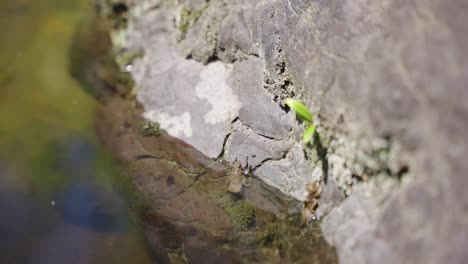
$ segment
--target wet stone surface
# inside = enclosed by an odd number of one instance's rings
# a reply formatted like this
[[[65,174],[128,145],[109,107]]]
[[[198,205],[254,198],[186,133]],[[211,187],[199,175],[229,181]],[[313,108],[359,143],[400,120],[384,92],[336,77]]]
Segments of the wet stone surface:
[[[465,263],[468,226],[466,216],[468,196],[466,131],[468,122],[467,93],[467,40],[465,15],[468,7],[463,0],[447,1],[433,0],[421,1],[388,0],[378,1],[332,0],[328,1],[278,0],[248,1],[169,1],[133,0],[128,2],[130,7],[152,6],[134,17],[126,39],[128,47],[143,47],[146,57],[135,61],[134,79],[140,86],[140,100],[149,111],[165,107],[162,96],[150,101],[151,94],[158,96],[161,91],[174,96],[173,104],[187,101],[183,94],[169,93],[174,90],[168,87],[175,78],[173,89],[190,90],[192,98],[194,85],[207,83],[208,76],[219,86],[227,89],[220,101],[235,97],[241,105],[230,108],[238,111],[224,112],[225,120],[236,120],[231,114],[236,114],[248,128],[236,131],[226,124],[216,129],[200,122],[216,101],[207,102],[200,97],[195,97],[203,107],[182,113],[170,108],[172,118],[150,116],[169,126],[177,119],[181,125],[193,123],[191,132],[179,136],[212,158],[221,153],[224,136],[205,143],[201,134],[224,132],[228,136],[226,156],[246,158],[258,152],[257,162],[262,164],[255,173],[267,182],[301,201],[308,197],[302,191],[311,179],[327,181],[319,212],[324,216],[323,229],[328,241],[336,245],[342,263],[438,263],[442,262]],[[262,126],[272,107],[281,112],[280,101],[289,96],[299,97],[310,107],[319,124],[317,131],[322,136],[323,154],[308,153],[311,166],[298,168],[304,156],[288,146],[289,151],[284,159],[275,160],[284,148],[275,153],[268,148],[290,129],[286,121],[274,128]],[[245,106],[242,95],[255,95],[259,98],[252,107]],[[296,140],[301,131],[296,131],[293,124],[288,138]],[[242,153],[242,137],[254,143]],[[237,84],[242,84],[240,94],[235,94]],[[262,97],[258,90],[269,93],[269,98]],[[217,147],[208,152],[203,146]],[[278,119],[272,119],[269,124],[278,124]],[[257,135],[242,133],[249,129]],[[261,116],[260,122],[254,122],[256,116]],[[205,85],[209,90],[217,85]],[[169,59],[169,63],[157,63]]]
[[[145,202],[141,210],[141,224],[148,242],[158,260],[169,263],[176,255],[187,259],[189,263],[198,263],[202,258],[204,263],[213,263],[228,262],[233,263],[252,262],[287,263],[314,260],[306,263],[332,263],[336,261],[334,250],[326,244],[317,227],[300,228],[300,213],[301,203],[283,195],[279,191],[267,186],[258,179],[247,177],[242,191],[237,193],[228,192],[231,169],[206,157],[192,147],[161,132],[160,136],[145,136],[140,132],[141,110],[132,106],[129,102],[116,97],[101,107],[97,119],[97,131],[105,145],[124,164],[128,175],[143,195]]]

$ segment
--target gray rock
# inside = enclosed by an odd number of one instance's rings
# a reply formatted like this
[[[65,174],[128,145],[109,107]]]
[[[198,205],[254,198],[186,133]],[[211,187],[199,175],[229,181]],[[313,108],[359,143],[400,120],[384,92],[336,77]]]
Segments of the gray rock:
[[[323,180],[322,162],[328,162],[328,182],[336,184],[330,197],[323,191],[323,228],[328,240],[336,246],[342,263],[463,263],[467,257],[468,224],[467,220],[468,196],[466,131],[468,127],[468,91],[466,87],[468,80],[468,28],[464,18],[468,8],[464,1],[342,0],[318,1],[289,0],[285,1],[239,1],[222,3],[215,0],[201,17],[187,32],[187,39],[179,45],[175,40],[176,29],[171,19],[177,17],[177,8],[162,11],[150,10],[132,25],[126,37],[128,48],[144,47],[145,57],[135,61],[133,75],[139,87],[138,98],[146,108],[148,117],[160,122],[162,127],[214,158],[221,153],[226,136],[232,132],[232,122],[236,117],[245,127],[231,134],[225,153],[230,160],[258,153],[256,175],[267,183],[300,200],[305,200],[304,186],[310,181]],[[297,141],[301,133],[291,114],[287,114],[280,108],[281,100],[290,96],[299,97],[312,109],[326,154],[320,159],[305,160],[301,145],[295,144],[285,157],[277,159],[285,148],[265,148],[269,144]],[[375,179],[367,183],[358,183],[366,178]],[[189,53],[196,61],[184,59]],[[340,203],[340,197],[345,194],[349,197]],[[176,49],[188,52],[177,55]],[[164,109],[168,118],[160,117]],[[223,111],[216,105],[226,105]],[[241,139],[248,139],[248,147]]]
[[[161,128],[167,131],[170,135],[183,139],[210,157],[217,158],[222,152],[225,139],[228,134],[232,133],[226,142],[225,151],[225,159],[232,162],[237,159],[245,166],[258,167],[266,160],[279,160],[294,145],[290,138],[293,127],[293,117],[285,113],[266,90],[262,88],[264,65],[259,57],[249,56],[244,60],[235,62],[232,66],[216,62],[205,65],[193,60],[187,60],[177,52],[166,29],[169,24],[160,11],[153,11],[139,19],[134,26],[134,32],[129,33],[130,45],[134,48],[143,48],[145,52],[144,58],[135,61],[132,73],[139,87],[137,98],[145,107],[144,117],[160,124]],[[302,185],[305,185],[307,175],[296,174],[298,181],[302,176]],[[276,178],[277,184],[287,185],[282,178]],[[233,127],[231,123],[236,117],[240,119]],[[152,49],[155,44],[159,49]]]
[[[255,168],[263,162],[267,160],[276,160],[281,159],[292,145],[293,141],[278,141],[264,137],[256,133],[251,129],[245,126],[239,121],[234,124],[234,131],[228,139],[225,148],[225,159],[232,163],[236,161],[239,161],[243,167]]]
[[[287,139],[292,128],[292,118],[285,113],[272,99],[272,97],[262,86],[263,63],[258,57],[250,57],[243,61],[234,63],[233,73],[230,78],[230,83],[242,103],[242,106],[239,111],[239,118],[244,124],[252,129],[257,133],[266,137],[277,139]]]
[[[307,196],[305,189],[305,184],[310,181],[311,181],[312,169],[310,162],[305,159],[302,148],[299,144],[295,144],[289,151],[284,159],[267,161],[253,173],[268,184],[293,197],[301,201],[305,200]]]
[[[253,8],[254,4],[250,1],[236,1],[236,3],[232,3],[232,7],[226,18],[222,21],[219,33],[217,56],[222,60],[226,62],[232,62],[244,59],[249,55],[258,55],[258,48],[254,40],[253,25],[252,21],[255,15],[255,11]]]
[[[320,219],[326,215],[335,208],[341,204],[344,199],[344,194],[339,188],[337,184],[333,179],[329,179],[327,183],[323,186],[319,202],[320,206],[318,207],[316,212],[316,216]]]
[[[231,123],[237,116],[240,105],[227,81],[231,71],[230,67],[220,63],[213,63],[207,66],[192,60],[187,60],[178,55],[170,40],[170,36],[167,31],[162,29],[168,24],[161,11],[155,11],[136,22],[134,32],[129,35],[132,43],[136,42],[144,49],[145,55],[143,59],[135,61],[132,73],[139,88],[137,98],[145,107],[144,117],[160,124],[162,129],[166,130],[171,136],[180,138],[191,144],[209,157],[216,158],[222,153],[225,136],[230,130]],[[158,49],[152,49],[153,45],[157,45]],[[131,34],[140,34],[135,37]]]
[[[337,246],[339,258],[342,262],[349,263],[400,263],[402,259],[398,259],[394,254],[386,241],[381,239],[376,236],[377,222],[377,216],[380,210],[379,205],[379,200],[375,200],[374,192],[381,196],[387,192],[373,184],[376,182],[358,185],[353,193],[328,215],[322,225],[322,230],[325,238],[329,243]],[[365,246],[376,250],[371,254],[369,249],[368,251],[355,250]],[[379,259],[379,257],[386,256],[386,258]]]
[[[193,25],[188,29],[183,38],[177,47],[178,49],[184,57],[190,57],[205,64],[215,57],[218,39],[218,33],[220,29],[220,25],[226,16],[225,5],[220,1],[212,1],[201,6],[193,12],[200,13]]]
[[[462,251],[460,245],[466,245],[468,223],[461,224],[462,207],[467,204],[466,192],[460,191],[468,186],[468,182],[464,176],[468,170],[467,164],[462,161],[468,152],[462,129],[467,127],[468,110],[466,99],[468,95],[466,90],[467,76],[462,74],[468,67],[465,59],[468,46],[466,25],[461,18],[468,8],[459,1],[433,1],[416,3],[403,1],[285,1],[277,10],[271,21],[277,25],[288,68],[297,86],[302,86],[308,97],[316,102],[322,126],[343,129],[353,138],[362,142],[366,136],[390,137],[405,147],[399,152],[407,158],[406,164],[417,181],[411,182],[407,188],[393,194],[388,206],[365,212],[375,216],[369,219],[376,227],[376,231],[365,231],[361,225],[345,228],[332,227],[343,237],[332,242],[336,244],[342,263],[374,263],[370,252],[379,253],[392,263],[463,263],[468,254]],[[452,243],[440,245],[440,237],[453,237]],[[347,215],[337,217],[342,225],[352,221]],[[359,235],[360,239],[347,236],[351,229]],[[357,207],[364,201],[351,199],[350,203]],[[454,225],[460,230],[457,234],[453,232]],[[332,221],[332,214],[323,221]],[[270,31],[262,30],[262,34],[269,35]],[[346,246],[347,242],[354,245],[351,249]]]

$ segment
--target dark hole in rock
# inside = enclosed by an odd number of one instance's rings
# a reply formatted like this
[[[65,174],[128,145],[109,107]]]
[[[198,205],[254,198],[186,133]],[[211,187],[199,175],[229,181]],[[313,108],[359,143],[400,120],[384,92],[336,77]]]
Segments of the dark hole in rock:
[[[170,175],[170,176],[167,177],[166,182],[168,186],[170,186],[174,184],[175,182],[175,181],[174,177]]]
[[[117,15],[121,15],[129,10],[128,9],[128,8],[126,4],[122,3],[117,3],[112,6],[113,13]]]
[[[291,112],[290,111],[290,109],[285,103],[284,107],[283,105],[280,105],[280,108],[287,113]]]
[[[409,172],[409,167],[407,165],[403,165],[405,166],[402,166],[396,174],[399,180],[401,180],[403,176]]]
[[[338,123],[341,123],[339,124],[344,123],[344,115],[342,114],[340,114],[338,118]]]
[[[215,55],[217,54],[212,54],[214,55],[209,56],[206,62],[206,64],[207,64],[221,60]]]

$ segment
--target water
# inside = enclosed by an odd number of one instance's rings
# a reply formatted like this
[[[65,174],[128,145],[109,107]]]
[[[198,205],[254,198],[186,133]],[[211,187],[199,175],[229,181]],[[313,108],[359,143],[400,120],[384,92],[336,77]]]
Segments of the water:
[[[69,74],[69,51],[77,25],[91,17],[92,9],[87,1],[73,0],[13,0],[0,2],[0,263],[151,263],[151,258],[142,235],[129,208],[130,203],[119,181],[123,175],[100,145],[94,135],[93,120],[95,100],[84,91]]]

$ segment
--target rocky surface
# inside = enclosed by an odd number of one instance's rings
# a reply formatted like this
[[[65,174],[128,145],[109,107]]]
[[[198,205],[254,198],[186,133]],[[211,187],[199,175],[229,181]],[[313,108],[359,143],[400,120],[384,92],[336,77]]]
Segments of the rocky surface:
[[[327,240],[337,247],[341,263],[463,263],[468,256],[465,248],[468,243],[468,177],[468,166],[464,159],[468,154],[465,139],[468,117],[467,63],[468,29],[464,16],[468,11],[465,1],[405,1],[401,0],[263,1],[156,1],[135,0],[126,2],[129,9],[128,28],[114,33],[114,43],[120,43],[120,53],[142,49],[144,56],[133,61],[132,75],[138,87],[137,98],[145,107],[145,117],[159,123],[171,135],[181,138],[211,158],[223,157],[229,161],[239,160],[254,166],[256,176],[299,200],[306,200],[305,185],[311,181],[323,182],[323,192],[318,214],[324,217],[322,225]],[[293,96],[300,98],[312,108],[318,127],[313,149],[305,149],[306,157],[298,144],[302,128],[282,104],[282,99]]]
[[[252,167],[260,178],[265,179],[274,186],[300,200],[305,200],[305,194],[303,185],[309,181],[307,174],[294,173],[290,175],[298,180],[297,184],[292,185],[285,183],[285,179],[281,177],[272,178],[267,175],[268,170],[261,170],[262,163],[268,160],[281,160],[295,143],[293,137],[300,129],[294,121],[294,116],[285,112],[273,99],[272,95],[263,88],[263,77],[264,65],[261,59],[256,56],[249,56],[244,59],[228,64],[218,61],[207,63],[213,55],[205,55],[206,59],[193,60],[198,56],[204,56],[204,50],[195,49],[197,44],[190,49],[198,54],[183,54],[178,48],[183,50],[188,38],[196,38],[189,31],[178,47],[171,28],[171,9],[160,8],[150,12],[133,23],[132,30],[128,30],[126,52],[138,50],[142,50],[145,55],[132,62],[132,74],[138,88],[137,99],[145,108],[144,117],[159,124],[170,135],[181,139],[193,146],[209,157],[214,158],[221,157],[231,162],[239,160],[243,167]],[[310,163],[302,162],[300,170],[312,169]],[[218,12],[220,8],[215,5],[213,12]],[[193,59],[187,59],[188,55]]]
[[[133,107],[131,103],[116,96],[108,99],[99,109],[97,119],[97,131],[102,141],[122,164],[130,180],[134,183],[139,194],[132,201],[133,211],[138,215],[144,235],[157,263],[329,263],[337,263],[336,251],[326,243],[317,227],[300,228],[300,205],[298,201],[284,195],[279,191],[263,183],[259,179],[248,177],[245,186],[239,193],[233,194],[228,192],[230,177],[229,167],[219,162],[214,162],[186,143],[171,137],[163,131],[151,135],[145,130],[146,126],[141,114],[141,109]]]

